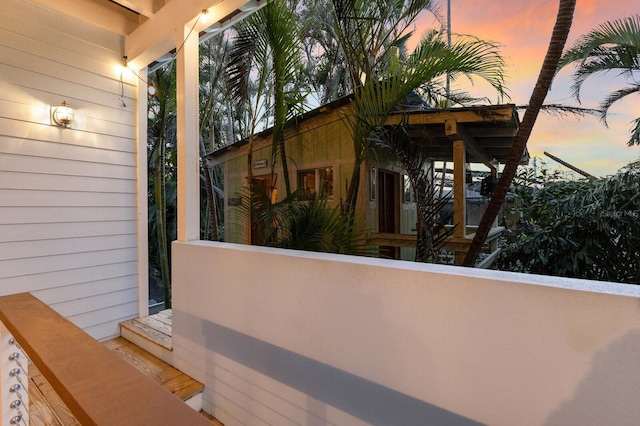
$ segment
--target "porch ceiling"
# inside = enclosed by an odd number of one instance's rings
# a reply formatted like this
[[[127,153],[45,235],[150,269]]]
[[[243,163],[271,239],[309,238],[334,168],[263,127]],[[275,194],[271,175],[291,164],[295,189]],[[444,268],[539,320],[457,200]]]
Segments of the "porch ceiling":
[[[203,41],[242,19],[266,4],[266,0],[32,0],[54,11],[73,17],[95,27],[123,36],[125,40],[124,54],[128,57],[129,65],[137,69],[141,69],[155,61],[170,60],[174,56],[168,53],[176,48],[177,40],[185,27],[198,34]],[[198,20],[203,10],[207,10],[207,20]]]

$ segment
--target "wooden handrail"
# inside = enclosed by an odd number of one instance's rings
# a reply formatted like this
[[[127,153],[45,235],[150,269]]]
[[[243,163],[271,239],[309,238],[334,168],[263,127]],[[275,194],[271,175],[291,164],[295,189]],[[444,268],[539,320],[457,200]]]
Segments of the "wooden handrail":
[[[82,425],[212,425],[206,419],[179,399],[119,357],[86,333],[29,293],[22,293],[0,297],[0,320],[19,343],[31,361],[40,371]]]

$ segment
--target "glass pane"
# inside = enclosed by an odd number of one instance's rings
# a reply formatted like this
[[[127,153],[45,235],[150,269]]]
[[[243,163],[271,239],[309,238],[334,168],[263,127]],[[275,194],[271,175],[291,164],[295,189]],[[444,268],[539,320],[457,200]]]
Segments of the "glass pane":
[[[403,175],[403,187],[404,195],[403,199],[404,203],[411,203],[412,201],[412,195],[411,184],[409,179],[407,175]]]
[[[329,200],[333,200],[333,177],[332,168],[328,168],[318,169],[318,173],[320,185],[321,185],[320,190],[327,194]]]
[[[315,176],[315,170],[309,170],[307,171],[303,171],[298,173],[298,188],[303,190],[302,200],[310,200],[314,196],[316,191]]]

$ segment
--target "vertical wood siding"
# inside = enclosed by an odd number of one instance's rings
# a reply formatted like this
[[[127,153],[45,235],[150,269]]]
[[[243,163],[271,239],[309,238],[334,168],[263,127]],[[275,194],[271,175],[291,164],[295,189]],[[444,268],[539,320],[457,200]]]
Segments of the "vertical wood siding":
[[[0,5],[0,295],[30,291],[99,340],[119,334],[118,321],[137,316],[136,166],[135,81],[133,76],[126,76],[122,85],[118,66],[121,62],[123,41],[121,37],[91,27],[26,0],[1,0]],[[64,99],[75,109],[75,119],[70,129],[64,129],[50,124],[50,105],[59,104]],[[125,108],[119,99],[124,92]]]

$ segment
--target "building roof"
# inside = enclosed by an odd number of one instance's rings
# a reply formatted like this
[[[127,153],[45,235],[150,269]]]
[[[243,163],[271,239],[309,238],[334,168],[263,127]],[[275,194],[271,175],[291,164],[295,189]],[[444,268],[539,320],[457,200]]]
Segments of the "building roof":
[[[437,110],[432,109],[399,113],[392,115],[388,121],[391,126],[405,119],[408,126],[409,133],[417,143],[423,144],[429,149],[430,157],[437,161],[451,161],[453,157],[453,140],[461,138],[465,140],[468,161],[472,163],[489,163],[494,159],[503,164],[507,162],[510,150],[519,127],[519,117],[514,104],[478,106]],[[526,149],[521,163],[528,164],[529,154]],[[451,128],[452,123],[456,123],[455,130]]]
[[[453,161],[453,139],[464,139],[469,162],[488,164],[494,160],[504,164],[507,160],[515,136],[519,127],[519,117],[514,104],[500,105],[476,106],[459,108],[439,109],[423,108],[398,111],[391,114],[387,122],[388,126],[396,125],[403,121],[408,125],[409,132],[416,142],[427,146],[430,151],[430,157],[437,161]],[[349,104],[351,97],[344,97],[299,116],[297,120],[298,126],[321,115],[334,111]],[[248,143],[248,138],[215,150],[207,156],[213,163],[219,163],[222,156],[228,151],[234,151]],[[258,139],[268,138],[272,132],[271,128],[257,134]],[[526,150],[521,163],[528,164],[529,154]],[[455,133],[451,132],[451,123],[455,123]]]

